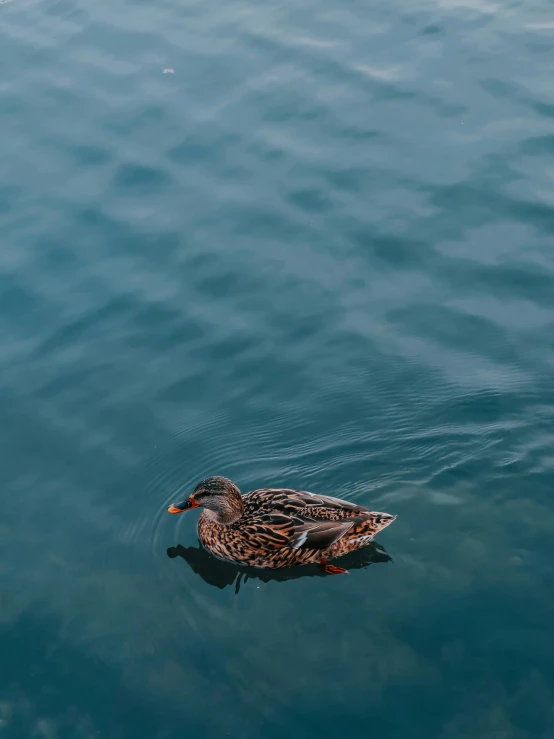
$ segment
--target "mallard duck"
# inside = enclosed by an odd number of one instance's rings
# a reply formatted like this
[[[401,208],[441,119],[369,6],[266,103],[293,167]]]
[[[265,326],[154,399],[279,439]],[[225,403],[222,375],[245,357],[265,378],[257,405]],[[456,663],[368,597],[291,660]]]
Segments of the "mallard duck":
[[[259,489],[243,495],[233,482],[223,477],[215,476],[201,481],[185,501],[169,507],[168,512],[174,514],[199,507],[204,509],[198,521],[198,533],[201,544],[216,557],[239,564],[267,568],[281,568],[316,562],[328,574],[347,573],[345,569],[330,564],[328,560],[345,554],[371,542],[376,534],[395,520],[396,516],[385,513],[371,511],[354,503],[332,497],[287,489]]]

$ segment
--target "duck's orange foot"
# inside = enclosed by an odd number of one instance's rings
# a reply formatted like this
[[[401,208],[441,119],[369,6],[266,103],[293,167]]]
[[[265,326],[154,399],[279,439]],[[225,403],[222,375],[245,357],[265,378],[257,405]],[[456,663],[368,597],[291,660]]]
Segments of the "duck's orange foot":
[[[323,559],[318,565],[321,570],[328,574],[348,574],[348,570],[344,569],[345,568],[338,567],[329,563]]]

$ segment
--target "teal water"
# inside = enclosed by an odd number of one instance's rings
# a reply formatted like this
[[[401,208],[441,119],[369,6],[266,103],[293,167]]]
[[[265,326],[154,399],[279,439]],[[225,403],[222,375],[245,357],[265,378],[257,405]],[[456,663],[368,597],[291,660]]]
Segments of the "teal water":
[[[554,15],[549,0],[423,0],[274,3],[158,0],[14,0],[0,6],[0,737],[60,739],[244,739],[378,737],[385,739],[550,739],[554,734],[554,384],[554,87]],[[208,474],[226,474],[245,491],[263,485],[299,487],[350,499],[399,516],[344,577],[251,577],[203,556],[196,543],[196,513],[169,517],[166,506]]]

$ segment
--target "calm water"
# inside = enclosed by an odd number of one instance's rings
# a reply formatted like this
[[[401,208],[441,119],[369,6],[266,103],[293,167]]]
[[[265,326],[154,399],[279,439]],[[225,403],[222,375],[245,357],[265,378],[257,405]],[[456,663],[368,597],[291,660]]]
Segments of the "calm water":
[[[383,739],[550,739],[554,734],[554,260],[554,16],[551,0],[421,0],[278,3],[169,0],[3,0],[0,12],[0,737],[51,739],[263,739],[379,736]],[[209,560],[196,548],[196,515],[167,516],[166,505],[208,473],[230,476],[245,491],[261,485],[300,487],[348,498],[399,516],[346,577],[251,578]]]

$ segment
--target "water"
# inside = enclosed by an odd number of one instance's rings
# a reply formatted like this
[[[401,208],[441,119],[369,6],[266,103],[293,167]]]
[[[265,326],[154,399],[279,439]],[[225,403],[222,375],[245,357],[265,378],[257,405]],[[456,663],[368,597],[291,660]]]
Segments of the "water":
[[[300,739],[377,736],[395,739],[545,739],[554,735],[553,559],[554,179],[554,25],[548,0],[400,0],[396,2],[178,2],[174,0],[13,0],[0,5],[0,734],[7,739],[177,738]],[[168,516],[166,506],[207,474],[229,475],[245,491],[265,484],[299,487],[348,498],[399,515],[347,577],[248,577],[203,557],[195,542],[196,515]]]

